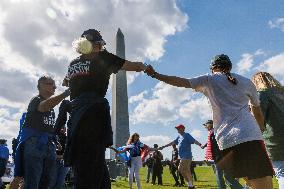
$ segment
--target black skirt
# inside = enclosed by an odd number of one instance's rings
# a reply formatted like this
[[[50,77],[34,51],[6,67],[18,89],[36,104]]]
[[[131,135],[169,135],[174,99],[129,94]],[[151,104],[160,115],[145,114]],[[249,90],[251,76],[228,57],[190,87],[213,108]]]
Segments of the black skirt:
[[[254,141],[248,141],[221,151],[223,156],[221,160],[217,162],[217,166],[233,176],[235,178],[241,178],[246,177],[250,180],[274,175],[274,173],[271,161],[268,156],[265,146],[264,142],[259,140]]]

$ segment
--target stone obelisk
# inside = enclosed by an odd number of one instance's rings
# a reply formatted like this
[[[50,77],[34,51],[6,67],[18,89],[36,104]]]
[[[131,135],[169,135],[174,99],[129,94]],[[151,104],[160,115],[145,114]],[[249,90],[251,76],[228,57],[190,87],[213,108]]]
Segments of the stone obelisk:
[[[128,102],[127,83],[126,72],[122,70],[121,69],[118,73],[113,76],[112,91],[112,125],[114,141],[114,147],[118,147],[126,145],[126,143],[128,139],[130,134],[129,131],[129,121],[128,106]],[[118,29],[116,37],[116,55],[120,57],[125,59],[125,45],[124,36],[120,29]],[[115,153],[111,150],[110,158],[115,158]]]

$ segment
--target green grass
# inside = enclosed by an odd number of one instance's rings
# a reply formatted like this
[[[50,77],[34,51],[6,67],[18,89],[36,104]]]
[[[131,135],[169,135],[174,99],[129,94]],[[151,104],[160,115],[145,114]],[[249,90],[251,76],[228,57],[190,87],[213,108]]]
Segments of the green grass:
[[[211,167],[207,166],[198,166],[200,167],[196,167],[195,171],[197,176],[197,182],[193,182],[197,189],[217,189],[217,186],[215,176]],[[144,189],[161,189],[159,188],[168,189],[176,189],[177,187],[173,187],[174,182],[175,183],[173,178],[169,172],[169,171],[168,167],[164,167],[163,180],[163,186],[152,185],[152,184],[146,182],[145,177],[146,179],[146,168],[142,168],[140,172],[141,175],[140,175],[142,187]],[[128,183],[128,182],[124,177],[122,178],[117,179],[117,181],[112,183],[112,189],[124,189],[129,188]],[[276,180],[274,177],[273,181],[274,189],[278,189],[278,185]],[[244,182],[241,178],[240,181],[243,185],[245,183]],[[179,187],[177,188],[186,189],[186,187]],[[134,184],[134,188],[136,188],[135,182]]]
[[[197,189],[217,189],[217,186],[215,176],[211,167],[207,166],[197,166],[195,170],[197,177],[198,181],[193,183]],[[174,181],[173,177],[172,176],[169,172],[169,171],[168,167],[164,167],[163,182],[163,186],[151,185],[150,183],[146,183],[146,168],[143,167],[140,172],[141,175],[140,175],[142,187],[144,189],[176,189],[177,187],[173,187]],[[125,189],[129,188],[127,179],[123,177],[119,178],[118,178],[116,182],[112,182],[112,189]],[[274,177],[273,180],[274,189],[278,189],[278,185],[276,180]],[[243,185],[245,183],[244,182],[241,178],[240,181]],[[182,189],[186,189],[186,187],[178,187],[178,188]],[[135,182],[133,186],[135,189],[136,187]],[[8,188],[10,187],[5,187]]]

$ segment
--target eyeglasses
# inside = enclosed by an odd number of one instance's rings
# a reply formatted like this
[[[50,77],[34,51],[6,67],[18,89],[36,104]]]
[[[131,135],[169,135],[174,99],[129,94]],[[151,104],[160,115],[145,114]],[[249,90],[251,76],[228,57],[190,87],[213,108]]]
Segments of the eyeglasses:
[[[43,82],[41,83],[45,85],[54,86],[56,89],[56,86],[54,82]]]

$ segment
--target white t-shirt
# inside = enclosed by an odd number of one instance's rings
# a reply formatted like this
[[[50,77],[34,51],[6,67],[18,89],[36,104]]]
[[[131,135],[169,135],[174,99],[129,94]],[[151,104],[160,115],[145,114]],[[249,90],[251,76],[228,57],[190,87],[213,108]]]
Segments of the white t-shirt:
[[[220,149],[222,150],[236,145],[244,142],[256,140],[262,140],[262,134],[258,125],[255,119],[249,110],[249,102],[254,106],[259,106],[260,104],[259,97],[256,89],[253,83],[248,79],[244,77],[237,74],[231,73],[232,76],[237,79],[237,85],[235,85],[228,80],[226,75],[222,73],[216,73],[212,75],[205,75],[194,78],[189,79],[190,85],[194,89],[198,92],[202,92],[209,100],[213,110],[214,133]]]

